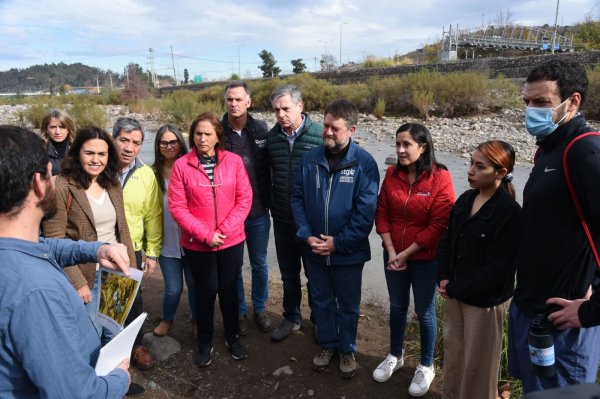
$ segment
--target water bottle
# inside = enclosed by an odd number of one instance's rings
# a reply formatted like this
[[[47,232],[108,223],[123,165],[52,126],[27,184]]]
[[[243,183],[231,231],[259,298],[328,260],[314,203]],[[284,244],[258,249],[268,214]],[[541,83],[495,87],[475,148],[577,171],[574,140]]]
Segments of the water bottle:
[[[536,314],[532,320],[530,325],[528,339],[530,357],[534,373],[540,377],[549,378],[555,375],[555,362],[554,347],[552,331],[552,325],[547,319],[546,315],[542,314]]]

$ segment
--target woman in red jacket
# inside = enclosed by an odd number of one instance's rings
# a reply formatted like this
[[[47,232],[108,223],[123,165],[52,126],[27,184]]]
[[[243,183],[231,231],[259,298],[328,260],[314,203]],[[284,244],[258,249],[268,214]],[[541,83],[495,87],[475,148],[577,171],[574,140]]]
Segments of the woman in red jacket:
[[[400,126],[396,134],[396,149],[398,163],[388,169],[379,195],[375,220],[377,233],[381,236],[384,248],[385,273],[390,302],[390,355],[373,371],[373,379],[379,382],[387,381],[403,364],[403,343],[412,286],[416,312],[420,325],[421,359],[409,389],[411,396],[422,396],[427,392],[434,377],[433,356],[437,330],[435,310],[436,275],[435,250],[446,228],[455,196],[450,174],[444,166],[436,161],[431,135],[423,125],[410,123]]]
[[[196,290],[197,333],[198,347],[194,360],[201,367],[211,364],[215,300],[218,293],[226,342],[234,359],[239,360],[247,357],[246,349],[239,339],[237,279],[243,263],[244,223],[251,207],[252,191],[242,159],[238,155],[224,150],[224,130],[216,114],[205,111],[191,123],[189,136],[191,151],[177,160],[172,169],[168,192],[169,209],[174,219],[181,228],[181,244],[184,248],[186,264],[190,267]]]

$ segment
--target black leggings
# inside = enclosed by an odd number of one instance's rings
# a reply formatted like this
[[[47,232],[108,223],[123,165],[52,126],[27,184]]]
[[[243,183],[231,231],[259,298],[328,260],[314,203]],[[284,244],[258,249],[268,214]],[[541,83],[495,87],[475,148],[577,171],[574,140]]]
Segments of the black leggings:
[[[239,311],[237,287],[237,281],[243,262],[243,249],[244,241],[231,247],[213,252],[201,252],[185,249],[185,256],[184,261],[190,269],[194,282],[196,297],[196,304],[198,335],[198,344],[212,344],[214,329],[214,305],[218,293],[219,303],[224,326],[224,334],[228,343],[233,343],[238,339],[239,331]]]

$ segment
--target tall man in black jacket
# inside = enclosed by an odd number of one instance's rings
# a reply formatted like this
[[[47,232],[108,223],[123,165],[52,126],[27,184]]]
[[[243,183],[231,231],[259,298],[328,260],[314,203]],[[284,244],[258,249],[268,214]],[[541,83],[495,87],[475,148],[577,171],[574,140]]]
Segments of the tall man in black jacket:
[[[255,119],[248,113],[248,109],[251,105],[251,90],[245,82],[237,80],[229,83],[226,87],[224,96],[225,104],[228,112],[224,115],[222,123],[224,127],[227,139],[227,149],[241,156],[243,160],[252,187],[253,195],[252,207],[245,223],[246,243],[250,262],[252,279],[251,294],[254,320],[261,331],[265,332],[271,330],[271,320],[265,311],[268,294],[268,276],[267,253],[271,223],[269,213],[269,207],[271,188],[270,173],[266,149],[268,128],[264,121]],[[247,331],[247,311],[242,274],[240,272],[238,282],[239,307],[240,321],[240,334],[244,335]]]
[[[527,131],[536,137],[540,149],[534,166],[524,190],[520,253],[517,265],[517,285],[513,303],[510,310],[509,349],[509,372],[522,380],[525,393],[560,386],[596,381],[600,351],[600,326],[592,327],[600,323],[600,293],[596,291],[592,296],[592,283],[598,267],[576,211],[565,177],[562,160],[566,147],[575,137],[594,130],[586,125],[584,118],[579,112],[587,94],[588,80],[584,67],[575,61],[564,59],[552,59],[533,69],[528,76],[522,97],[527,107],[525,116]],[[567,159],[570,176],[597,248],[600,240],[600,136],[587,136],[571,147]],[[527,339],[530,322],[535,315],[542,315],[555,324],[553,330],[556,376],[549,378],[539,377],[533,373],[530,360]]]

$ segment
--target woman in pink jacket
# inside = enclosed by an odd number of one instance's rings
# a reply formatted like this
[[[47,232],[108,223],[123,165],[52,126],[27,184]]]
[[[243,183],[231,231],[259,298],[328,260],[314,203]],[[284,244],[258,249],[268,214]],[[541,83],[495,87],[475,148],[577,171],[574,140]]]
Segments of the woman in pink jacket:
[[[226,343],[234,359],[239,360],[247,357],[246,347],[239,340],[237,281],[243,261],[244,223],[251,207],[252,191],[242,159],[238,155],[224,150],[224,130],[216,114],[207,112],[197,116],[190,126],[189,136],[191,151],[176,161],[172,170],[168,192],[169,210],[181,229],[181,243],[185,252],[185,261],[190,268],[196,289],[196,305],[198,332],[198,349],[194,359],[198,366],[203,367],[211,364],[215,300],[218,293],[223,322]]]

